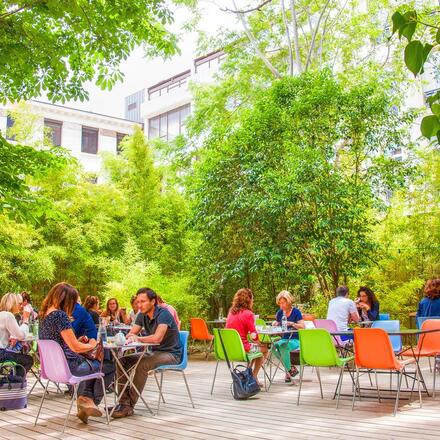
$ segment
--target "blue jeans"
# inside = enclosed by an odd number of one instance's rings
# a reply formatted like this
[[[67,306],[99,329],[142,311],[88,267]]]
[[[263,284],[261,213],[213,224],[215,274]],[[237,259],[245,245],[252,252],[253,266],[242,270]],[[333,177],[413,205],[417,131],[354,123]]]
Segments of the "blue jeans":
[[[89,360],[79,356],[78,358],[68,359],[68,362],[72,375],[81,377],[101,371],[104,373],[104,381],[106,390],[114,380],[115,366],[113,362],[106,360],[105,359],[102,365],[102,370],[100,370],[101,364],[98,360]],[[93,379],[82,382],[78,385],[77,395],[80,396],[88,397],[92,399],[97,406],[100,403],[104,395],[105,390],[102,389],[102,383],[101,379]]]

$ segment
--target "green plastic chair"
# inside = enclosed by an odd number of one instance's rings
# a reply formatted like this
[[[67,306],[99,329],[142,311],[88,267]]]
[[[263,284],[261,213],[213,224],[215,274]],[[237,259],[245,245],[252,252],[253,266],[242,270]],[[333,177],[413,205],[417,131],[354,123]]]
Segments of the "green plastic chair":
[[[262,352],[246,352],[239,334],[236,329],[223,329],[213,328],[214,340],[214,354],[217,361],[212,385],[211,394],[213,393],[219,361],[225,361],[224,351],[219,336],[219,332],[221,332],[223,343],[226,349],[229,360],[231,363],[236,362],[245,362],[248,364],[255,359],[263,356]]]
[[[261,343],[268,344],[272,344],[281,338],[280,337],[280,336],[260,335],[259,336],[259,342]],[[262,319],[260,318],[256,319],[256,320],[255,324],[261,326],[266,327],[266,322]]]
[[[345,365],[355,358],[352,356],[343,358],[339,357],[335,347],[333,339],[329,332],[325,329],[299,329],[300,351],[300,380],[297,399],[297,405],[299,405],[303,376],[304,366],[311,366],[316,368],[319,383],[320,387],[321,397],[323,399],[322,385],[320,376],[319,367],[338,367],[341,369],[338,382],[336,388],[337,397],[336,408],[338,408],[343,379]]]

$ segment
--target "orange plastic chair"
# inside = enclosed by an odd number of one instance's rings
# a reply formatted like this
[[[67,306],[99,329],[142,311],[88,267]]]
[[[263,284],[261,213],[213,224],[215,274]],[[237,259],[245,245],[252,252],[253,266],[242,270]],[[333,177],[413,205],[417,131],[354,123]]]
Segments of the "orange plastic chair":
[[[438,332],[428,333],[419,335],[417,347],[413,349],[408,349],[401,353],[402,356],[408,357],[408,356],[417,358],[422,357],[433,357],[435,361],[436,355],[440,355],[440,331]],[[440,330],[440,319],[427,319],[422,323],[421,330]],[[436,381],[436,375],[437,369],[434,360],[433,388],[433,397],[435,397]]]
[[[395,355],[388,335],[386,331],[380,328],[354,328],[354,341],[356,374],[356,378],[355,389],[353,394],[352,409],[354,408],[355,399],[358,391],[360,399],[359,370],[361,368],[374,371],[376,380],[376,386],[379,403],[381,400],[379,387],[377,377],[377,370],[389,370],[397,373],[397,392],[394,410],[394,416],[396,415],[399,401],[401,384],[403,375],[407,375],[405,369],[408,364],[415,363],[415,357],[401,361],[397,359]],[[416,368],[415,376],[409,376],[416,381],[417,379],[420,405],[421,405],[421,396],[419,376],[419,370]]]
[[[204,319],[198,318],[190,318],[190,331],[191,337],[193,341],[204,341],[205,345],[206,354],[206,358],[207,358],[212,348],[214,337],[213,335],[209,333],[208,327]],[[208,342],[209,342],[209,347],[206,347]]]

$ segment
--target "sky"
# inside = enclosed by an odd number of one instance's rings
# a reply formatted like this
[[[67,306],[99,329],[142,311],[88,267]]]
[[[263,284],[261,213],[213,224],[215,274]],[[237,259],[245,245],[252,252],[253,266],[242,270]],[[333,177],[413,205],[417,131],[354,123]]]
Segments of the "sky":
[[[192,60],[196,57],[197,32],[183,34],[179,43],[181,54],[166,61],[160,58],[146,59],[141,48],[134,50],[128,59],[120,66],[125,76],[124,81],[115,85],[111,91],[103,91],[92,83],[88,83],[85,87],[89,92],[90,99],[85,102],[71,101],[61,104],[71,107],[103,114],[124,118],[124,97],[190,68]],[[219,5],[214,2],[201,0],[199,5],[202,15],[198,28],[208,34],[216,34],[220,26],[236,27],[236,21],[232,14],[222,12]],[[176,8],[175,13],[175,24],[172,29],[180,34],[182,24],[190,18],[190,14],[185,8]],[[218,0],[219,3],[227,3],[227,0]],[[41,98],[41,100],[47,101],[47,99]]]

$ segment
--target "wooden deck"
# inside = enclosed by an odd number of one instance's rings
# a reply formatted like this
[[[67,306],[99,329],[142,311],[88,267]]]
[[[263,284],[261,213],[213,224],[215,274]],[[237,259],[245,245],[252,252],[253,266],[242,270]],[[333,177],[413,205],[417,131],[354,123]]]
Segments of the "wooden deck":
[[[187,375],[197,409],[191,408],[181,375],[170,373],[165,376],[164,392],[167,403],[161,406],[159,415],[152,416],[139,406],[134,417],[112,421],[108,427],[102,420],[92,419],[88,425],[81,424],[75,416],[71,416],[66,433],[61,434],[65,414],[68,408],[68,401],[63,395],[52,393],[46,402],[38,425],[34,428],[33,423],[42,391],[38,386],[29,400],[27,410],[0,412],[0,439],[48,439],[52,438],[97,440],[108,439],[243,439],[247,438],[270,439],[290,438],[307,439],[436,439],[440,438],[440,391],[437,401],[424,396],[423,407],[419,408],[418,402],[402,401],[397,416],[392,417],[392,400],[379,404],[377,400],[365,399],[356,403],[355,411],[351,412],[351,398],[341,398],[340,406],[337,411],[332,397],[337,379],[337,370],[321,369],[324,387],[324,400],[320,399],[318,382],[311,370],[307,368],[300,406],[296,406],[297,385],[285,384],[281,373],[269,392],[261,392],[258,397],[247,401],[234,401],[230,393],[230,377],[224,363],[220,364],[218,377],[213,396],[209,393],[215,365],[214,361],[205,361],[193,355],[188,368]],[[143,395],[155,410],[157,403],[157,390],[154,380],[149,379]],[[427,365],[423,363],[423,372],[430,388],[433,380]],[[351,388],[347,374],[343,391],[350,392]],[[389,384],[388,376],[383,376],[383,385]],[[365,376],[360,384],[366,386],[369,382]]]

